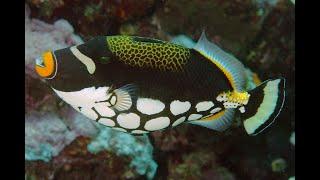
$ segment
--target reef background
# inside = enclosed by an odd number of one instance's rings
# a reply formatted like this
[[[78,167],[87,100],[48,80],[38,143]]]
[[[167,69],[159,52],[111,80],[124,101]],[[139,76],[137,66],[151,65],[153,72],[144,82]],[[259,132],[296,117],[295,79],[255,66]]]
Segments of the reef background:
[[[25,87],[26,95],[26,135],[26,158],[25,169],[26,179],[175,179],[288,179],[295,176],[295,153],[294,144],[295,110],[295,1],[285,0],[92,0],[26,0],[26,53],[25,57],[26,69]],[[98,35],[108,35],[121,34],[145,36],[168,40],[182,33],[196,41],[204,28],[209,39],[234,55],[259,76],[263,80],[273,77],[281,76],[286,78],[286,101],[282,112],[275,123],[264,132],[254,137],[247,136],[241,124],[236,121],[233,127],[221,134],[205,128],[187,124],[165,131],[151,133],[153,145],[147,137],[133,138],[129,135],[119,134],[94,124],[74,111],[55,96],[47,86],[36,77],[32,69],[33,59],[43,51],[51,48],[56,49],[80,43]]]

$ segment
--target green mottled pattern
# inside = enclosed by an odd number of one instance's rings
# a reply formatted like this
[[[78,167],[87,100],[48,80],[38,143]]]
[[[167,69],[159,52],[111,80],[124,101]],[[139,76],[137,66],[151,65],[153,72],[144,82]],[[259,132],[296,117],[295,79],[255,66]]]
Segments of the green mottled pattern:
[[[182,70],[187,61],[190,57],[190,50],[179,45],[174,44],[158,40],[138,37],[130,36],[108,36],[107,39],[108,44],[111,51],[118,59],[128,65],[138,67],[150,68],[154,68],[160,70],[178,71]]]

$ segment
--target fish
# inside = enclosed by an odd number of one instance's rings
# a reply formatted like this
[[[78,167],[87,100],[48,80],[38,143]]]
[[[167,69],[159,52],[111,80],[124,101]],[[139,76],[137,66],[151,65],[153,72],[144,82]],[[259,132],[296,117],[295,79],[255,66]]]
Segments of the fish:
[[[177,127],[183,123],[187,123],[204,127],[220,132],[224,131],[230,127],[234,120],[236,115],[240,114],[244,128],[248,135],[257,135],[273,123],[283,108],[285,97],[285,79],[281,77],[266,80],[250,91],[245,86],[247,80],[244,64],[234,56],[208,40],[204,31],[198,41],[191,47],[187,47],[173,43],[148,37],[118,35],[110,36],[97,36],[82,44],[56,50],[48,50],[35,60],[35,70],[61,99],[70,105],[77,111],[83,114],[92,120],[116,130],[136,135],[142,135],[150,132]]]

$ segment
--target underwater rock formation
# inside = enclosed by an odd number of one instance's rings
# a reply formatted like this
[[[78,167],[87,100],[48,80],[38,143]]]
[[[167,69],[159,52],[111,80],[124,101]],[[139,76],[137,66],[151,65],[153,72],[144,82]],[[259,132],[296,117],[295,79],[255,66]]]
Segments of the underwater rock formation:
[[[96,154],[102,151],[109,151],[121,157],[128,157],[131,159],[129,166],[135,170],[140,175],[146,175],[148,179],[152,179],[157,169],[157,165],[152,157],[153,149],[152,145],[151,145],[147,136],[140,137],[136,137],[128,134],[113,130],[105,126],[99,125],[68,107],[64,110],[68,115],[61,113],[68,118],[62,119],[57,114],[51,113],[32,113],[26,117],[25,124],[25,159],[30,161],[41,160],[48,162],[54,157],[59,155],[59,153],[79,136],[91,137],[94,139],[89,143],[88,148],[89,152]]]
[[[70,128],[66,124],[57,114],[53,113],[38,113],[34,112],[27,116],[25,120],[25,160],[42,160],[47,162],[51,160],[52,157],[57,156],[62,149],[69,144],[78,136],[93,136],[98,132],[94,125],[85,117],[77,113],[75,118],[69,120],[71,125]]]
[[[153,151],[153,148],[149,141],[148,136],[140,136],[136,137],[126,133],[116,131],[102,125],[98,125],[100,131],[99,133],[88,146],[88,150],[93,153],[97,153],[103,150],[107,150],[113,152],[114,152],[118,155],[123,156],[128,156],[132,159],[130,165],[130,166],[136,170],[138,174],[142,175],[146,175],[148,179],[152,179],[154,177],[157,167],[157,165],[153,159],[152,155]]]
[[[88,0],[84,0],[80,1],[76,0],[47,0],[43,1],[35,0],[28,0],[27,2],[32,9],[33,13],[35,17],[44,19],[48,21],[54,21],[56,17],[67,17],[69,22],[78,28],[78,32],[82,35],[89,38],[95,36],[103,34],[114,34],[117,29],[124,23],[143,18],[151,15],[161,1],[157,0],[107,0],[109,1],[101,0],[92,1]]]
[[[74,111],[66,120],[59,118],[57,114],[51,113],[33,113],[26,117],[25,126],[25,159],[30,161],[41,160],[48,162],[54,157],[58,155],[62,150],[79,136],[91,137],[94,139],[89,143],[88,148],[89,152],[96,154],[102,151],[109,151],[121,157],[129,157],[131,160],[129,166],[135,170],[140,175],[146,175],[148,179],[152,179],[157,169],[157,165],[152,157],[153,149],[152,145],[151,145],[147,136],[137,137],[124,133],[113,130],[105,126],[99,125],[80,114]],[[67,111],[73,111],[69,107]]]

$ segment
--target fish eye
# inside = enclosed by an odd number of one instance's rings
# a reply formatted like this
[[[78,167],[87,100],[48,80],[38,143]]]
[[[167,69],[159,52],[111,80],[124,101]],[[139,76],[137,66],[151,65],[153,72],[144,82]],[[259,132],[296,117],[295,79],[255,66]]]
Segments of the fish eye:
[[[43,53],[41,57],[37,58],[36,58],[35,62],[36,61],[35,69],[38,75],[42,77],[43,78],[50,79],[54,78],[55,74],[56,74],[57,66],[56,60],[54,57],[53,53],[51,51],[47,51]]]
[[[102,57],[98,60],[100,60],[100,63],[104,64],[108,64],[109,63],[111,58],[109,57]]]

